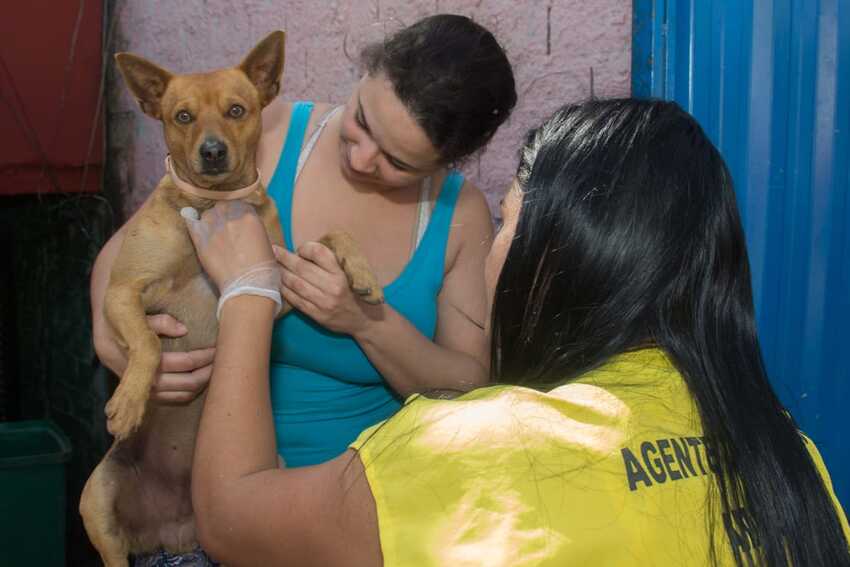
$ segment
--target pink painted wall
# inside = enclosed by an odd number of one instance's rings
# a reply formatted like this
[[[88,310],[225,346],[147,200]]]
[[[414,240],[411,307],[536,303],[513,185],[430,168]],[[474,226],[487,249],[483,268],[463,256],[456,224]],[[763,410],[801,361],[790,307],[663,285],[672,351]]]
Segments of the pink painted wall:
[[[237,63],[262,36],[276,28],[287,31],[287,54],[282,93],[288,100],[309,99],[334,102],[345,101],[360,72],[354,59],[362,46],[423,16],[443,12],[460,13],[471,17],[492,31],[505,48],[514,68],[519,96],[518,107],[485,151],[465,165],[465,172],[487,195],[492,207],[497,203],[516,168],[516,151],[525,132],[561,104],[586,98],[590,93],[590,68],[593,72],[595,96],[628,96],[630,89],[631,0],[442,0],[416,1],[390,0],[239,0],[127,0],[118,4],[113,15],[116,21],[116,49],[135,52],[177,72],[199,71]],[[110,111],[110,156],[118,161],[119,170],[113,178],[123,192],[126,214],[138,207],[162,175],[162,162],[165,151],[159,123],[142,115],[113,70],[109,87]]]

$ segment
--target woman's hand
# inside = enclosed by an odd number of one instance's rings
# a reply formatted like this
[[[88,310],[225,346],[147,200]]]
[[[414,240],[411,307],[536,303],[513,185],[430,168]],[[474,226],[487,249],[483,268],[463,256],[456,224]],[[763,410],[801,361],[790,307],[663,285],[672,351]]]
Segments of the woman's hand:
[[[215,347],[182,352],[162,352],[159,372],[155,379],[151,395],[154,401],[164,404],[185,404],[191,402],[207,388],[212,372],[212,365],[215,353]],[[147,317],[149,327],[160,336],[171,337],[178,337],[186,334],[187,330],[178,320],[167,314],[159,314]]]
[[[160,366],[152,388],[151,399],[155,402],[165,404],[185,404],[194,400],[207,387],[211,374],[215,348],[207,348],[184,352],[166,352],[162,354]],[[94,338],[95,349],[98,357],[105,366],[120,377],[126,368],[127,362],[127,354],[118,344],[111,333],[96,332]],[[166,314],[159,314],[146,317],[149,327],[160,336],[174,338],[186,335],[187,328],[174,318]]]
[[[262,265],[273,264],[275,260],[265,227],[255,211],[254,207],[239,200],[218,202],[213,208],[206,210],[198,220],[196,210],[187,207],[181,211],[181,215],[185,218],[201,264],[207,274],[220,290],[256,267]]]
[[[306,242],[294,254],[278,246],[273,247],[275,256],[283,268],[281,276],[281,294],[285,301],[329,330],[340,333],[355,335],[366,328],[381,315],[382,309],[381,305],[370,305],[362,301],[350,288],[347,277],[330,249],[318,242]]]

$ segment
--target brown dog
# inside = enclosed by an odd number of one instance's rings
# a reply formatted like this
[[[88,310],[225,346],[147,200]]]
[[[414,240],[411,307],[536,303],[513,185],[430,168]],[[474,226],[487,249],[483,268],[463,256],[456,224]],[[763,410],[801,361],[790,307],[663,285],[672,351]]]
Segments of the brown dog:
[[[261,132],[261,110],[278,94],[284,59],[284,32],[274,32],[258,44],[239,66],[202,74],[174,75],[135,55],[122,53],[115,56],[120,71],[145,114],[162,121],[173,170],[162,179],[153,194],[133,220],[112,269],[104,303],[105,316],[122,345],[128,349],[128,365],[120,383],[106,407],[109,429],[116,441],[93,472],[82,493],[80,509],[88,535],[108,567],[128,565],[128,554],[164,550],[184,554],[197,546],[190,497],[190,472],[197,428],[203,404],[203,394],[186,406],[147,405],[163,349],[184,351],[214,346],[218,329],[216,315],[217,293],[204,276],[180,212],[186,206],[201,212],[213,206],[216,200],[239,196],[255,207],[273,243],[282,245],[283,239],[275,206],[260,183],[254,157]],[[332,233],[321,241],[334,251],[354,290],[370,303],[382,302],[383,294],[365,260],[345,233]],[[160,339],[147,325],[146,315],[166,312],[184,323],[189,333],[177,339]]]

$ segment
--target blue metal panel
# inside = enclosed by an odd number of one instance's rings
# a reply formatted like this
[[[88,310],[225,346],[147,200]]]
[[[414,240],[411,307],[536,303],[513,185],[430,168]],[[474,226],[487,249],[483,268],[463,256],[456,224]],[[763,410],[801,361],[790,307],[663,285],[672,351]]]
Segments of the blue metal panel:
[[[830,469],[840,500],[850,506],[850,428],[845,418],[850,402],[850,371],[842,356],[847,348],[850,308],[850,134],[850,1],[838,0],[634,0],[633,94],[676,100],[699,120],[726,159],[734,178],[749,247],[760,336],[769,374],[778,393],[805,431],[816,441]]]

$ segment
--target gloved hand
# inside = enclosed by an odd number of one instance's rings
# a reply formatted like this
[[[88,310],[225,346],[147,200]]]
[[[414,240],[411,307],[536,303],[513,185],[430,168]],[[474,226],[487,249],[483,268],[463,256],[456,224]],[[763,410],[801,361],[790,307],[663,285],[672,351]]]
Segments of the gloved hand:
[[[282,306],[280,291],[280,272],[265,229],[253,206],[238,200],[217,203],[214,207],[204,212],[200,220],[195,209],[188,207],[181,210],[202,266],[209,277],[221,292],[216,316],[220,315],[223,304],[232,297],[247,294],[266,297],[277,303],[279,311]]]

